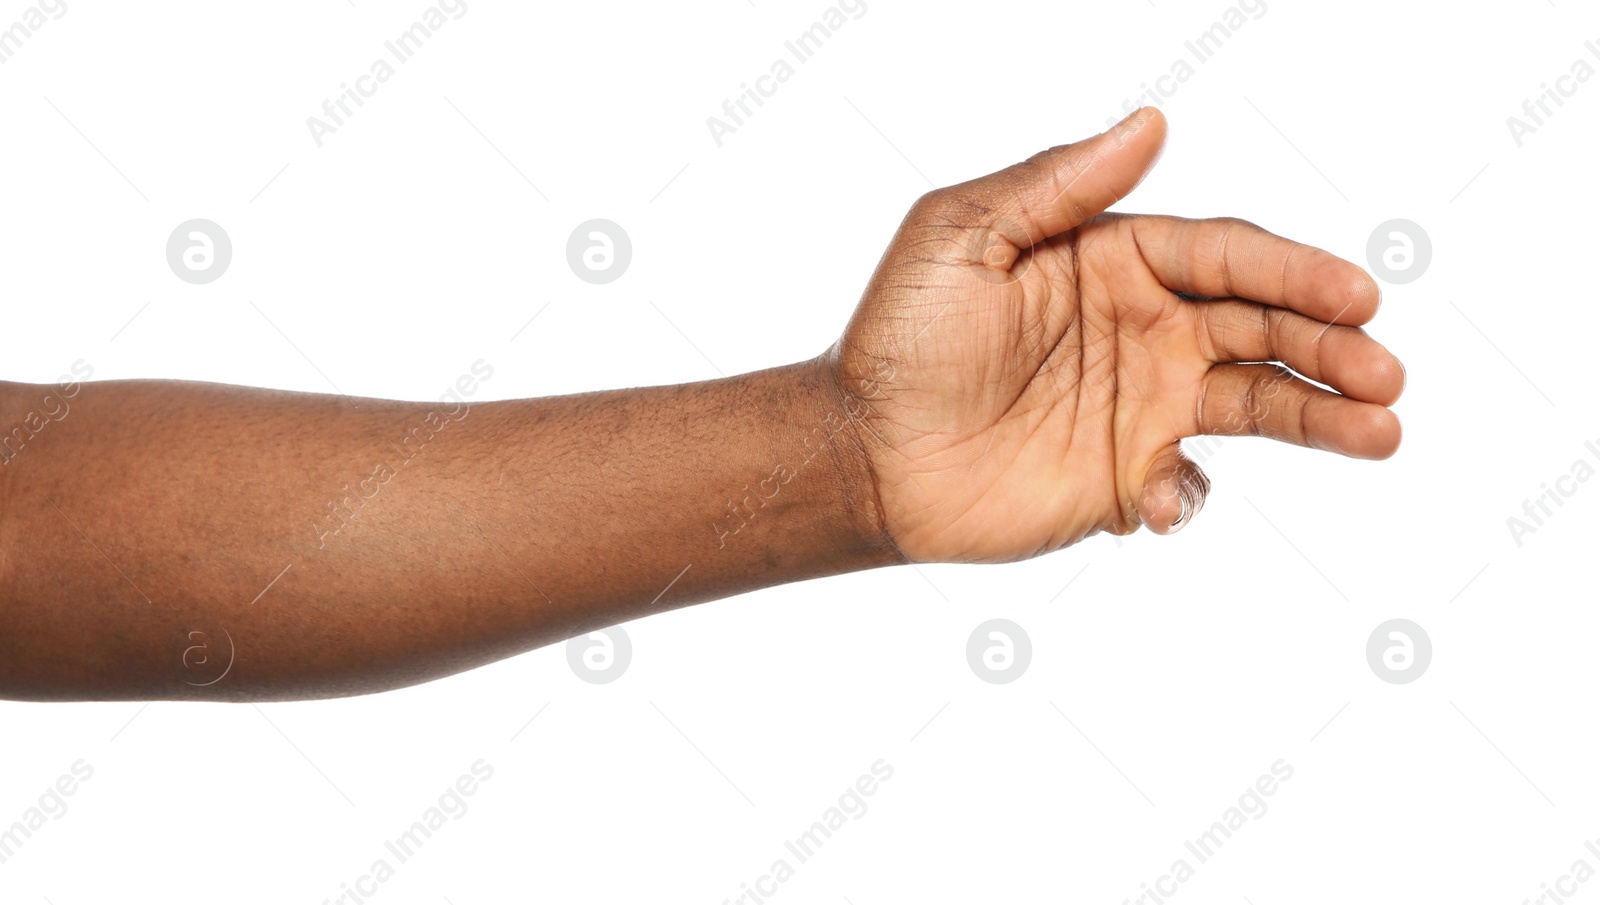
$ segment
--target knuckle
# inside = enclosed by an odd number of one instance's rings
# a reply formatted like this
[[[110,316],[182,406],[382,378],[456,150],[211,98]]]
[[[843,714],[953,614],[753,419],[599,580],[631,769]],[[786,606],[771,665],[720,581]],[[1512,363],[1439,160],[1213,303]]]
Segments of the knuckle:
[[[930,190],[919,196],[913,204],[911,210],[913,216],[926,216],[950,206],[952,187],[939,187]]]
[[[924,193],[912,206],[911,219],[921,225],[968,227],[980,225],[992,210],[968,184],[954,186],[937,188]]]

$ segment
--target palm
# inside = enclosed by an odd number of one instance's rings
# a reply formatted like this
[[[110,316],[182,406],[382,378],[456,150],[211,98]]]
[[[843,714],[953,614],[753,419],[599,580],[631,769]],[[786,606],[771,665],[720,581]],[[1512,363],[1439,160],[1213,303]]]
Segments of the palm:
[[[1351,264],[1235,222],[1099,216],[1034,243],[1005,261],[984,263],[989,229],[969,223],[946,197],[918,205],[886,255],[838,349],[837,372],[868,408],[860,423],[879,488],[879,501],[892,537],[913,560],[1014,560],[1067,546],[1097,531],[1129,532],[1144,524],[1166,531],[1186,520],[1205,493],[1198,469],[1178,457],[1176,440],[1198,434],[1255,432],[1360,455],[1392,452],[1385,406],[1398,392],[1398,362],[1353,326],[1336,327],[1348,367],[1321,364],[1329,323],[1364,321],[1377,300],[1350,288],[1371,283],[1343,273],[1344,310],[1327,311],[1341,296],[1314,287],[1299,304],[1285,297],[1290,260],[1297,255],[1313,281]],[[1224,296],[1254,284],[1257,298],[1317,313],[1323,320],[1239,300],[1189,301],[1175,292]],[[1364,401],[1333,395],[1269,366],[1225,364],[1282,359]],[[1229,241],[1248,246],[1250,262],[1277,270],[1233,274],[1225,254]],[[1225,251],[1220,270],[1204,263],[1217,248]],[[1164,252],[1154,267],[1146,258],[1151,243]],[[1357,408],[1328,412],[1329,401]],[[1150,495],[1152,480],[1169,484]],[[1282,404],[1264,404],[1282,390]]]
[[[1146,271],[1125,267],[1130,234],[1113,219],[1100,219],[1037,247],[1008,280],[996,281],[978,265],[962,265],[957,258],[937,265],[945,279],[939,303],[909,337],[897,313],[852,333],[850,372],[868,373],[872,354],[897,362],[896,378],[909,371],[918,375],[916,382],[888,381],[867,422],[886,452],[878,471],[882,496],[892,501],[900,545],[943,552],[960,547],[966,559],[991,560],[1024,557],[1069,545],[1098,530],[1128,531],[1137,525],[1132,503],[1120,492],[1162,449],[1187,434],[1198,386],[1208,366],[1195,342],[1192,313]]]

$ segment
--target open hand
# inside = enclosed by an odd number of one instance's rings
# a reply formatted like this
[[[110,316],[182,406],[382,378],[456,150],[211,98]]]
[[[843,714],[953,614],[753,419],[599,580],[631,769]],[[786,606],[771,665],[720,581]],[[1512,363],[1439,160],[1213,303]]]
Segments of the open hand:
[[[1179,439],[1203,434],[1256,435],[1362,458],[1386,458],[1399,446],[1400,424],[1389,408],[1401,393],[1405,376],[1400,362],[1360,328],[1379,308],[1379,288],[1362,269],[1327,252],[1284,239],[1241,220],[1107,214],[1103,211],[1133,190],[1159,155],[1167,131],[1164,116],[1146,107],[1102,135],[1049,150],[990,176],[928,193],[915,204],[894,237],[829,363],[853,410],[865,409],[856,425],[876,483],[884,529],[911,561],[1005,561],[1059,549],[1098,531],[1171,533],[1186,524],[1203,505],[1209,482],[1179,448]]]

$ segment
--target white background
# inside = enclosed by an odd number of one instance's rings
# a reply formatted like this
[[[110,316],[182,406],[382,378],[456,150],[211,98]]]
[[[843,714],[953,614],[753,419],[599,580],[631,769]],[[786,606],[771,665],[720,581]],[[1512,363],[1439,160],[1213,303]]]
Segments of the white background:
[[[0,705],[0,827],[18,819],[79,758],[95,772],[0,870],[0,901],[57,905],[133,899],[319,903],[337,897],[478,758],[495,771],[453,820],[376,890],[378,903],[721,902],[738,896],[877,759],[895,770],[854,818],[774,893],[778,902],[1122,901],[1140,895],[1277,759],[1295,774],[1175,895],[1181,902],[1522,902],[1558,880],[1600,835],[1595,739],[1593,550],[1600,484],[1587,483],[1519,546],[1506,524],[1600,439],[1591,402],[1597,79],[1518,147],[1505,121],[1600,39],[1600,15],[1572,1],[1451,6],[1359,0],[1311,7],[1272,0],[1165,102],[1172,137],[1160,167],[1120,210],[1243,218],[1364,263],[1369,233],[1389,218],[1413,219],[1433,238],[1433,263],[1418,281],[1389,287],[1372,331],[1408,364],[1402,451],[1378,464],[1236,438],[1196,448],[1216,486],[1204,515],[1178,537],[1102,538],[1013,567],[907,567],[782,587],[628,624],[633,663],[612,685],[580,682],[559,645],[421,687],[360,699],[260,706],[178,704]],[[48,382],[82,358],[100,379],[167,377],[431,400],[480,357],[495,368],[481,399],[706,379],[811,357],[836,338],[899,218],[918,195],[1097,131],[1225,12],[1224,2],[869,3],[719,149],[704,122],[824,13],[820,2],[469,4],[319,149],[304,123],[426,9],[419,3],[117,4],[72,0],[0,68],[4,378]],[[235,246],[230,270],[204,287],[178,281],[163,255],[172,228],[197,216],[221,223]],[[635,251],[626,275],[604,287],[578,281],[564,259],[573,226],[603,216],[625,227]],[[1032,665],[1011,685],[979,682],[964,655],[969,632],[989,618],[1014,619],[1032,639]],[[1402,616],[1432,636],[1433,663],[1413,685],[1380,682],[1364,653],[1374,627]],[[1600,882],[1587,882],[1574,901],[1600,901]],[[6,0],[0,30],[27,8]]]

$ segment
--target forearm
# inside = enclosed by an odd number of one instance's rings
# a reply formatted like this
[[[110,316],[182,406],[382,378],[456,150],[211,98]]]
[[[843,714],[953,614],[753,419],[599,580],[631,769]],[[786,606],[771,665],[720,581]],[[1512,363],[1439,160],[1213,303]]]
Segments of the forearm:
[[[28,699],[206,698],[239,700],[330,696],[381,690],[442,676],[626,619],[756,588],[898,561],[881,530],[874,489],[844,403],[817,362],[699,384],[470,405],[388,402],[174,382],[107,382],[82,385],[67,414],[6,449],[0,476],[0,696]],[[20,424],[50,388],[11,384],[4,387],[4,429]]]

